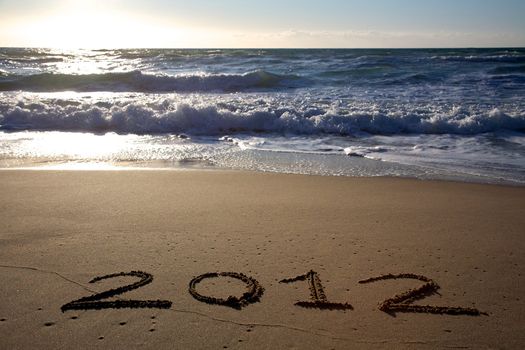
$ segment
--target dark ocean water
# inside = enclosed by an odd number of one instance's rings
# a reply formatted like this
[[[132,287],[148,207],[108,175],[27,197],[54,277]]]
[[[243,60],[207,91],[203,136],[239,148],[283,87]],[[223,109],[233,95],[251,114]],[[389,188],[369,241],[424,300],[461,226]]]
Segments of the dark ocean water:
[[[60,51],[56,50],[0,48],[0,158],[4,167],[29,162],[105,162],[135,164],[146,162],[175,166],[189,162],[236,168],[329,175],[389,175],[448,178],[479,181],[525,183],[525,49],[315,50],[180,50],[157,49]]]

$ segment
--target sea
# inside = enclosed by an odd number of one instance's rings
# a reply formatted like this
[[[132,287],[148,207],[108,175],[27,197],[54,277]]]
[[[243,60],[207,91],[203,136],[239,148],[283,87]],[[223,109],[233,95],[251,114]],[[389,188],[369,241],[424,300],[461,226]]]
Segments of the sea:
[[[0,48],[0,169],[13,169],[230,169],[329,176],[386,176],[525,185],[525,48],[474,49],[134,49],[70,50],[24,48]]]

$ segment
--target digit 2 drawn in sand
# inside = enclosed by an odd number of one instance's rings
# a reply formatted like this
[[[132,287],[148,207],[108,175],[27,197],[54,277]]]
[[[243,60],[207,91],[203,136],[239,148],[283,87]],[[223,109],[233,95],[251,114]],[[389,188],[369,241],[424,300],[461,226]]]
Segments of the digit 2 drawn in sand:
[[[244,306],[259,301],[265,289],[253,278],[240,273],[232,272],[222,272],[218,273],[206,273],[198,276],[192,279],[189,284],[189,293],[196,299],[205,303],[222,305],[238,309],[240,309]],[[216,278],[221,276],[234,278],[244,282],[247,286],[247,291],[239,298],[234,296],[230,296],[226,299],[212,297],[199,294],[196,290],[196,285],[206,278]]]
[[[456,307],[421,305],[411,305],[414,302],[436,293],[440,287],[437,283],[425,276],[405,273],[406,274],[390,274],[359,281],[360,284],[376,282],[381,280],[396,279],[417,279],[426,283],[418,288],[409,290],[401,294],[395,295],[394,297],[387,299],[379,304],[379,309],[384,312],[394,314],[398,312],[432,313],[433,314],[464,315],[478,316],[487,314],[473,308]]]
[[[314,308],[336,310],[340,310],[353,309],[352,305],[345,303],[337,303],[329,302],[325,294],[322,284],[317,272],[311,270],[305,274],[292,278],[280,280],[279,283],[292,283],[298,281],[303,281],[307,280],[309,285],[310,293],[310,297],[312,301],[299,301],[295,303],[295,305],[307,308]]]
[[[165,300],[133,300],[129,299],[110,301],[100,301],[141,287],[142,287],[152,282],[153,276],[148,273],[140,271],[132,271],[130,272],[123,272],[111,274],[93,278],[89,283],[95,283],[102,280],[123,276],[130,276],[140,278],[140,281],[127,285],[112,289],[75,300],[66,304],[61,307],[62,312],[69,310],[82,310],[95,309],[118,308],[170,308],[172,304],[171,301]]]

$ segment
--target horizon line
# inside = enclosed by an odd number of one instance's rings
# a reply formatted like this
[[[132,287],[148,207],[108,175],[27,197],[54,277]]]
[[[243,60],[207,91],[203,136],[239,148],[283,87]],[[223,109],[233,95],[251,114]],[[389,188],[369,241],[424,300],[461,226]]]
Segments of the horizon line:
[[[459,49],[525,49],[525,46],[461,46],[439,47],[137,47],[86,47],[82,47],[34,46],[0,46],[0,49],[49,49],[92,50],[127,50],[146,49],[157,50],[161,49],[170,50],[436,50]]]

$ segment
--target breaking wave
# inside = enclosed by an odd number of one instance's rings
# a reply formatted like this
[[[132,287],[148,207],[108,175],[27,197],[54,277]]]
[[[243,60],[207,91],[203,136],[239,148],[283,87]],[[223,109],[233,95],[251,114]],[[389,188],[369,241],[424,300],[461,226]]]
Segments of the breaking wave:
[[[294,88],[301,84],[299,77],[294,75],[280,75],[262,70],[241,74],[205,74],[183,75],[177,76],[146,74],[139,71],[124,72],[118,73],[88,74],[81,75],[75,74],[43,73],[29,76],[8,76],[0,80],[0,91],[15,91],[19,90],[36,92],[51,91],[66,91],[89,92],[103,91],[118,92],[208,92],[230,92],[276,88]]]
[[[409,109],[405,106],[394,109],[391,105],[386,109],[381,110],[369,105],[354,106],[353,110],[341,110],[331,107],[326,109],[300,106],[278,107],[258,106],[257,102],[246,102],[242,105],[222,103],[194,103],[190,102],[174,103],[167,100],[143,103],[137,101],[84,103],[69,101],[40,101],[9,103],[0,103],[0,130],[39,130],[128,133],[133,134],[156,134],[185,133],[197,135],[215,135],[227,133],[276,133],[306,135],[323,134],[352,135],[364,132],[379,135],[407,134],[411,133],[426,134],[450,134],[471,135],[502,130],[525,132],[525,112],[506,113],[496,108],[489,110],[474,111],[458,108],[444,108],[440,111],[422,112],[421,106],[416,105]]]

